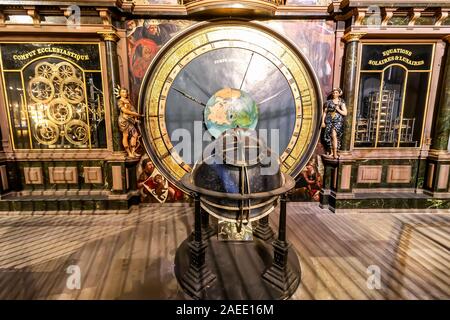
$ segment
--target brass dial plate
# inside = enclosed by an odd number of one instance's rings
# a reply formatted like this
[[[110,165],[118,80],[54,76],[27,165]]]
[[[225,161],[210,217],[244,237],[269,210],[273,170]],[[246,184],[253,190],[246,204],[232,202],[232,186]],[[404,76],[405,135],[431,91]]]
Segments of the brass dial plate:
[[[204,103],[220,85],[231,87],[241,86],[254,95],[260,97],[258,103],[270,105],[261,108],[260,118],[264,118],[272,129],[277,124],[269,118],[280,117],[281,140],[285,140],[280,151],[283,171],[293,176],[297,175],[311,156],[318,138],[320,118],[321,102],[317,83],[306,60],[285,40],[261,26],[242,22],[212,22],[190,29],[166,45],[155,59],[146,75],[141,89],[139,105],[140,113],[146,114],[143,123],[144,143],[149,154],[162,173],[170,180],[180,187],[179,181],[191,168],[194,159],[188,159],[178,153],[171,138],[174,129],[184,126],[193,132],[191,124],[193,119],[202,120],[201,116],[189,119],[189,114],[198,113],[192,105]],[[289,130],[284,128],[284,122],[289,123]],[[182,123],[184,113],[188,123]],[[226,61],[222,69],[220,65],[222,60]],[[271,110],[264,115],[264,108]],[[214,76],[205,76],[210,71]],[[265,74],[264,65],[269,72]],[[190,102],[185,96],[191,96]],[[181,97],[180,91],[186,94]],[[260,129],[265,125],[263,120]],[[190,107],[192,112],[187,113]]]

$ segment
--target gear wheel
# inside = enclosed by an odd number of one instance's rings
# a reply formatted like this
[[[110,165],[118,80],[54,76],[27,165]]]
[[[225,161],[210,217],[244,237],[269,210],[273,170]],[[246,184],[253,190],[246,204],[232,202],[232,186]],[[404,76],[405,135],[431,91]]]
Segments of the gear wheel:
[[[59,125],[62,125],[66,123],[72,119],[73,115],[73,108],[71,104],[65,100],[61,98],[58,98],[51,101],[47,109],[47,116],[50,120]]]
[[[88,142],[89,138],[89,126],[84,122],[80,120],[72,120],[66,124],[65,128],[65,132],[64,134],[66,139],[71,143],[75,145],[84,145]]]
[[[53,98],[55,93],[55,89],[51,81],[44,77],[33,77],[29,82],[29,91],[30,97],[34,102],[39,103],[46,103],[50,102]]]
[[[75,77],[71,77],[71,78],[64,79],[60,85],[60,89],[59,91],[61,95],[61,97],[73,104],[81,103],[84,99],[84,83],[79,79]]]
[[[56,67],[52,64],[47,62],[42,62],[38,64],[37,64],[35,68],[35,76],[38,77],[43,77],[47,79],[51,79],[54,75],[54,67]]]
[[[65,62],[60,62],[55,66],[56,72],[59,77],[60,78],[64,80],[69,78],[76,77],[76,71],[74,67],[69,63]]]
[[[53,145],[58,140],[60,132],[58,126],[52,122],[48,120],[41,120],[35,125],[34,136],[36,139],[40,144],[49,145]]]

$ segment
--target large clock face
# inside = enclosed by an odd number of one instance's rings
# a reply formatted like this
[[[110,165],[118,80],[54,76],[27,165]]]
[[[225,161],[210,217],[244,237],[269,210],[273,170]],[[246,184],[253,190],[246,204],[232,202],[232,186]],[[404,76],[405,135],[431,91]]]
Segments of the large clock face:
[[[320,118],[320,98],[317,94],[318,86],[308,66],[292,46],[281,38],[260,26],[242,22],[215,22],[202,24],[187,31],[166,45],[155,59],[144,80],[140,95],[139,109],[145,116],[143,129],[145,147],[158,168],[168,179],[181,188],[180,180],[200,157],[205,146],[210,143],[217,130],[208,130],[205,124],[205,108],[218,94],[229,92],[246,97],[257,105],[257,121],[248,121],[272,150],[280,154],[283,171],[294,176],[298,174],[313,153],[318,138]],[[218,129],[234,122],[217,113]]]

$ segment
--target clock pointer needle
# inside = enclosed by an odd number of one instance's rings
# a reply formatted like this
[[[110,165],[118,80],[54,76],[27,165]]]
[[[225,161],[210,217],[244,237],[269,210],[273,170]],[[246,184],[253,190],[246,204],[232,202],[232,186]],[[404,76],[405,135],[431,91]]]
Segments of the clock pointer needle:
[[[259,102],[258,105],[264,104],[265,103],[277,97],[283,93],[283,92],[287,90],[287,88],[284,89],[269,97]]]
[[[242,87],[246,78],[247,73],[248,71],[253,58],[254,52],[252,52],[251,56],[247,65],[246,70],[243,77],[239,90],[242,90]]]
[[[205,89],[204,86],[201,85],[196,77],[197,76],[192,75],[190,72],[186,72],[186,76],[192,84],[196,86],[206,97],[210,97],[213,95],[205,91]]]
[[[204,107],[206,106],[206,104],[200,101],[188,94],[174,87],[171,88],[173,89],[185,97],[191,100]]]

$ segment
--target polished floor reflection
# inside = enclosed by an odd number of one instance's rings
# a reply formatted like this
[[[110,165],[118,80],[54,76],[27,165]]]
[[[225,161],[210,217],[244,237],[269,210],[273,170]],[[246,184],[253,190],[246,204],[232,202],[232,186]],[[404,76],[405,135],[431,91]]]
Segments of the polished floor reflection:
[[[36,216],[13,214],[0,216],[0,299],[188,299],[180,289],[174,275],[174,258],[176,249],[192,230],[193,222],[193,209],[189,207],[171,206],[143,206],[134,208],[129,215],[60,215]],[[301,257],[302,282],[292,299],[450,299],[450,213],[428,214],[382,213],[332,214],[311,203],[290,203],[288,214],[288,238]],[[70,266],[78,266],[81,274],[80,289],[69,289],[67,283],[71,275],[67,270]],[[276,228],[278,215],[276,211],[271,216],[272,228]]]

